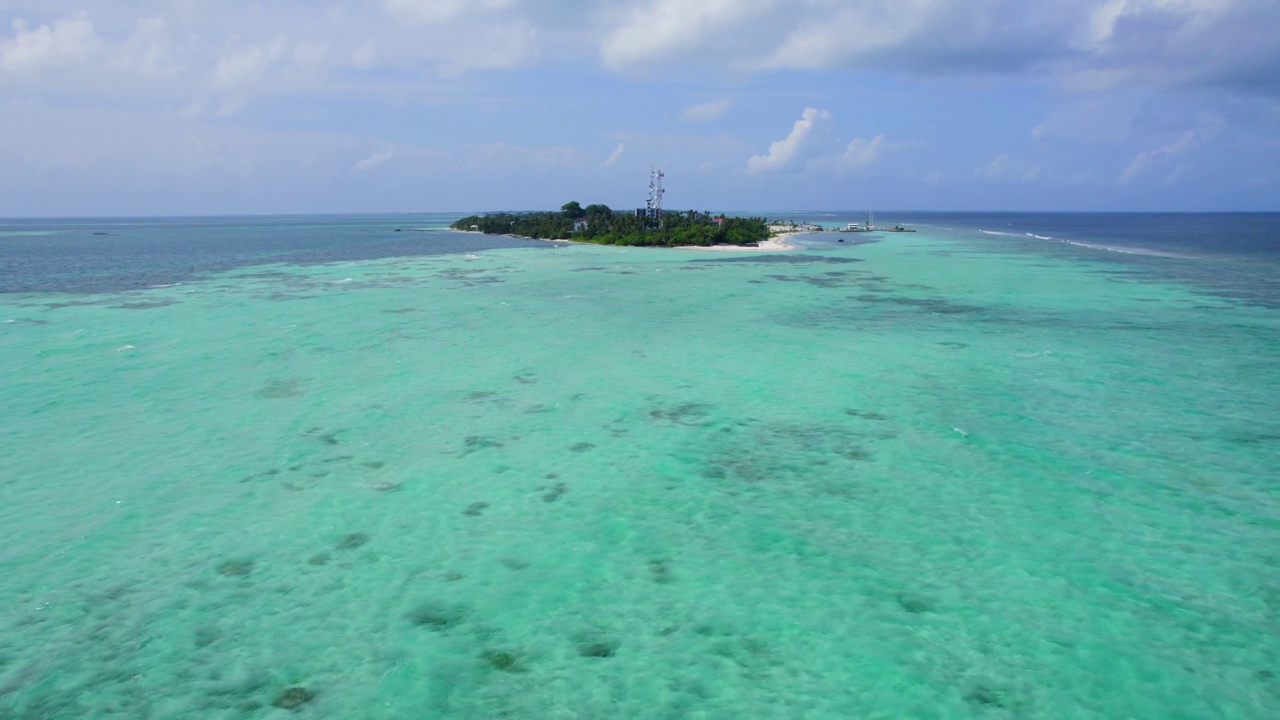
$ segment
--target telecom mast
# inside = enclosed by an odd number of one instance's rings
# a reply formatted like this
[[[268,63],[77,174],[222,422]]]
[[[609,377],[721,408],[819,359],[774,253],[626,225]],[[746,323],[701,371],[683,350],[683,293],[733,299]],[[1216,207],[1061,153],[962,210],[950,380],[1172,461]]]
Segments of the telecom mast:
[[[663,196],[665,192],[663,185],[664,172],[651,166],[651,171],[648,197],[646,203],[646,215],[651,219],[656,220],[660,229],[662,226],[662,214],[661,205]]]

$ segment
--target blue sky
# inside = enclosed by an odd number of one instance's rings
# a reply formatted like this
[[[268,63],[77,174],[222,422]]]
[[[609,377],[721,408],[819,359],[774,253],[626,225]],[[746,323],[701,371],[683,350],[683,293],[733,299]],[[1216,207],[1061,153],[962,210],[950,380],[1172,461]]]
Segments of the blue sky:
[[[18,0],[0,0],[0,216],[442,211],[553,208],[570,199],[628,207],[642,204],[651,164],[666,170],[668,207],[725,210],[903,209],[942,210],[1280,210],[1280,0],[364,0]]]

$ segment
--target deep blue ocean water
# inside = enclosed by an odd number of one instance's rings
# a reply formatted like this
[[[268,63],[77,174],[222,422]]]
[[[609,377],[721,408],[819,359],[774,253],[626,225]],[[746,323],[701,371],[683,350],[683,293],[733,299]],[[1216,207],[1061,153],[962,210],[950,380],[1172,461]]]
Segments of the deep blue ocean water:
[[[177,282],[238,267],[276,263],[307,264],[470,252],[496,248],[549,248],[543,243],[498,236],[465,236],[443,231],[458,215],[414,214],[410,215],[217,217],[211,218],[137,218],[0,220],[0,292],[36,291],[90,293],[138,289]]]

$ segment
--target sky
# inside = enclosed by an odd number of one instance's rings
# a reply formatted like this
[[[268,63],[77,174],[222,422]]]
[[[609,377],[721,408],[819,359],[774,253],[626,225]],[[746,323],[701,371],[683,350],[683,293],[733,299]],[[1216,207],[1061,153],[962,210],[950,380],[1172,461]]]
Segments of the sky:
[[[1085,211],[1280,210],[1280,0],[308,0],[0,0],[0,217],[471,211],[556,208],[568,200],[625,208],[643,205],[652,166],[665,171],[666,208],[713,210],[958,210]]]

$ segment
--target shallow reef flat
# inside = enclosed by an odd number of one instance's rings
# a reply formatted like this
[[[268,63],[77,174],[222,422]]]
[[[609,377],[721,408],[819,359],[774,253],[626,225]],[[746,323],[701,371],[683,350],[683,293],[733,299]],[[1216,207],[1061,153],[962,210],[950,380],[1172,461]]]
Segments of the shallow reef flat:
[[[970,234],[925,229],[870,245],[810,245],[781,256],[574,246],[243,268],[170,287],[89,295],[0,296],[4,455],[0,465],[0,717],[23,719],[106,717],[557,718],[1145,717],[1270,718],[1280,702],[1279,594],[1280,502],[1275,495],[1280,369],[1276,312],[1082,254],[1031,254]]]

